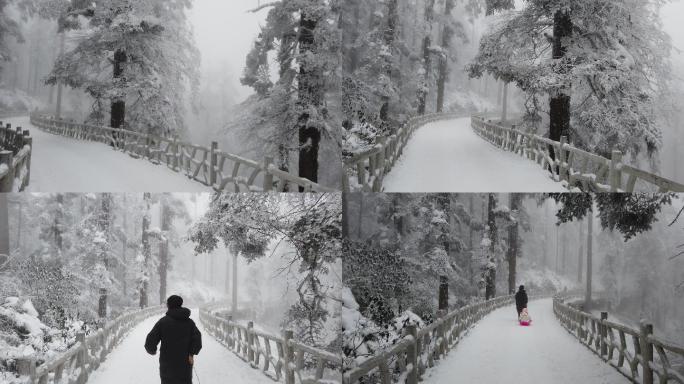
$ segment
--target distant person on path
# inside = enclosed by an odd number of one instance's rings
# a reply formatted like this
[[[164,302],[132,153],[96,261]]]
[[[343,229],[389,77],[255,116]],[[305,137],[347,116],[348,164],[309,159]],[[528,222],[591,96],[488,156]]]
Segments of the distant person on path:
[[[524,285],[520,285],[519,289],[515,296],[516,306],[517,312],[519,318],[523,309],[528,307],[527,306],[528,302],[528,298]]]
[[[150,355],[155,355],[157,351],[157,345],[161,342],[159,362],[160,370],[161,384],[192,384],[192,373],[194,361],[194,356],[198,354],[202,347],[201,334],[190,316],[191,311],[187,308],[182,307],[183,300],[180,296],[172,295],[167,300],[167,311],[165,316],[158,321],[146,338],[145,349]]]

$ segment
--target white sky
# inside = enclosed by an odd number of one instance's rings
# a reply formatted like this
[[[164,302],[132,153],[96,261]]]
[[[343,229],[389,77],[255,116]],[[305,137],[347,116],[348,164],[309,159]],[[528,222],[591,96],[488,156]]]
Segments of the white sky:
[[[258,6],[259,2],[263,3],[267,0],[194,0],[194,6],[189,17],[193,25],[196,41],[202,56],[202,67],[203,81],[206,81],[205,74],[221,70],[225,72],[238,94],[236,99],[241,100],[251,94],[252,90],[241,85],[239,80],[242,73],[247,55],[264,22],[268,9],[265,9],[256,14],[246,12]]]
[[[684,51],[684,27],[682,24],[682,16],[684,16],[684,2],[677,0],[672,3],[665,6],[662,12],[662,16],[666,32],[669,33],[672,38],[674,47],[680,51]],[[684,58],[684,53],[675,51],[673,54],[674,63],[682,63]],[[675,72],[679,72],[679,69],[676,64]]]

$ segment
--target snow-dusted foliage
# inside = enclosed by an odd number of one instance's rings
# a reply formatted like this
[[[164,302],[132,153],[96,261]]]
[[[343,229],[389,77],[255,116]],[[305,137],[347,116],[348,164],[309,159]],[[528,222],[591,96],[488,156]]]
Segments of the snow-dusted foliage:
[[[208,211],[191,229],[188,237],[195,245],[195,253],[208,253],[218,248],[220,242],[233,253],[243,257],[249,262],[253,262],[265,256],[273,242],[288,242],[294,251],[282,256],[288,261],[284,271],[296,268],[296,291],[299,299],[289,310],[283,325],[294,330],[296,338],[310,345],[335,349],[329,343],[330,339],[326,328],[329,324],[329,316],[338,312],[335,301],[329,298],[336,295],[324,281],[341,257],[341,203],[339,194],[310,195],[268,194],[217,194],[213,198]]]
[[[228,128],[239,132],[256,152],[277,158],[278,166],[285,171],[293,168],[294,153],[299,155],[299,175],[315,181],[318,177],[319,146],[323,153],[339,153],[339,133],[336,128],[339,124],[339,114],[336,110],[338,102],[339,53],[338,0],[284,0],[265,4],[253,12],[269,9],[266,22],[246,59],[246,63],[241,83],[254,89],[255,95],[243,103],[242,107],[249,112],[249,116],[228,122]],[[330,164],[325,164],[325,172],[332,172]],[[272,70],[271,65],[276,65],[278,70]]]
[[[445,101],[445,91],[450,77],[449,72],[457,62],[461,48],[466,42],[464,27],[467,18],[480,13],[482,9],[471,2],[452,1],[404,2],[394,0],[354,1],[344,1],[341,6],[342,52],[342,80],[341,84],[343,121],[343,155],[348,157],[372,149],[380,139],[393,133],[411,117],[429,112],[446,110],[451,101]]]
[[[616,149],[635,156],[646,152],[650,157],[661,145],[661,124],[657,102],[661,94],[667,90],[670,77],[669,58],[671,48],[670,39],[662,30],[659,13],[663,2],[659,0],[614,0],[604,1],[584,0],[569,2],[558,0],[530,0],[524,2],[522,9],[501,12],[492,22],[492,30],[481,41],[479,55],[468,68],[473,77],[488,73],[506,82],[513,82],[528,94],[526,121],[535,127],[545,109],[540,106],[540,98],[548,96],[551,100],[551,131],[570,136],[571,141],[588,150],[605,155]],[[569,122],[563,122],[564,106],[571,98]],[[503,3],[504,7],[496,4],[492,10],[511,8],[508,0],[489,3]],[[559,130],[554,129],[558,121]]]
[[[185,127],[183,117],[189,93],[194,95],[197,86],[199,57],[185,13],[191,6],[191,0],[98,0],[88,3],[74,2],[71,6],[64,8],[60,17],[60,29],[72,35],[79,35],[78,44],[58,58],[47,80],[48,84],[60,83],[83,90],[95,100],[89,120],[101,124],[110,123],[104,119],[109,115],[110,102],[114,119],[124,120],[124,126],[128,129],[156,134],[182,134]],[[118,116],[117,103],[125,103],[125,116]]]

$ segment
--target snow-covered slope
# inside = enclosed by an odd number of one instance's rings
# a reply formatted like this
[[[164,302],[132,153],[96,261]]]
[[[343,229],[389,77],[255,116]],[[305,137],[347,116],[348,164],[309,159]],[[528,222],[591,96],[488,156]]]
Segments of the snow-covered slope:
[[[452,120],[435,122],[418,129],[410,140],[402,157],[394,168],[387,176],[384,182],[385,192],[409,193],[416,192],[568,192],[560,183],[555,182],[535,163],[512,153],[498,149],[476,135],[470,127],[470,117]]]
[[[209,192],[209,188],[161,165],[155,165],[146,160],[133,158],[100,143],[83,141],[49,134],[31,125],[28,117],[5,119],[4,122],[11,123],[13,127],[21,127],[29,130],[33,141],[33,150],[31,166],[31,177],[29,191],[40,192],[182,192]]]
[[[155,383],[159,382],[159,374],[158,355],[154,356],[147,354],[143,347],[147,333],[152,329],[159,317],[152,317],[136,327],[109,356],[105,362],[98,368],[88,380],[88,384],[128,384]],[[252,384],[272,384],[273,381],[240,359],[206,333],[199,322],[197,309],[192,309],[192,317],[202,333],[203,348],[195,360],[195,371],[193,375],[193,382],[212,383],[222,383],[230,379],[239,379],[239,383]]]
[[[551,299],[529,302],[529,313],[533,320],[531,328],[518,325],[515,307],[509,306],[496,310],[479,322],[475,327],[448,356],[426,372],[424,383],[449,383],[453,382],[491,384],[505,383],[610,384],[630,383],[627,379],[578,342],[558,323],[553,314]]]

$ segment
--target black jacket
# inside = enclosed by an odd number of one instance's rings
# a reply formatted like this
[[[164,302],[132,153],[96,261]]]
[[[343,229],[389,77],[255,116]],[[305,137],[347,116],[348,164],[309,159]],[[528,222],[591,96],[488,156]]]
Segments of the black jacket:
[[[528,302],[528,298],[525,290],[519,290],[516,294],[515,296],[516,304],[517,309],[520,310],[527,307]]]
[[[146,338],[145,348],[148,353],[154,355],[157,351],[157,346],[161,341],[160,355],[159,359],[162,384],[190,384],[192,380],[192,368],[188,359],[189,355],[197,355],[201,349],[201,334],[194,322],[190,317],[190,310],[186,308],[174,308],[168,310],[165,316],[158,321]]]

